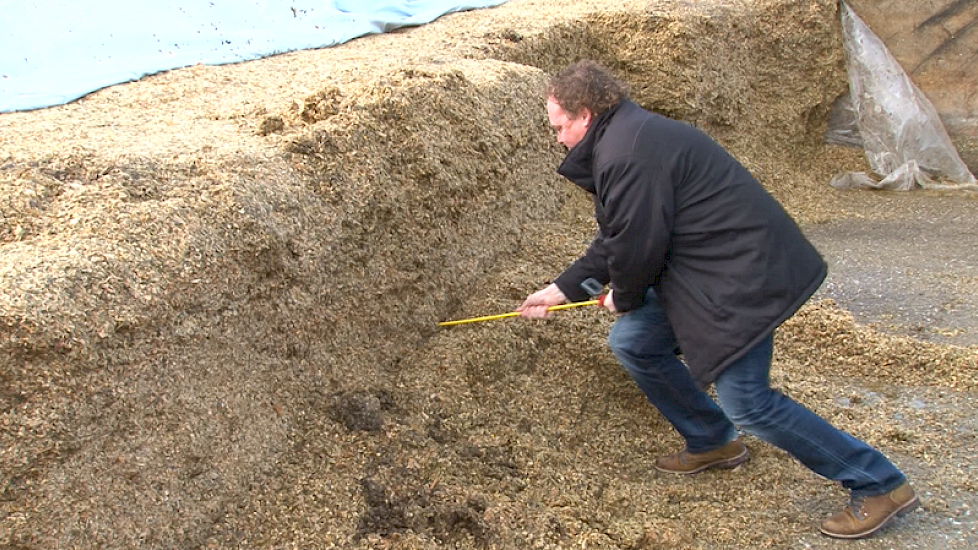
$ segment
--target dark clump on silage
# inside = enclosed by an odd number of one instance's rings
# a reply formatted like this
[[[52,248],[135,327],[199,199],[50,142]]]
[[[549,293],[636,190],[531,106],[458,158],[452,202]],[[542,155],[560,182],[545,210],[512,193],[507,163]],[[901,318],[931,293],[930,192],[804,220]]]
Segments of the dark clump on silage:
[[[698,124],[726,143],[805,224],[843,215],[854,198],[826,192],[825,181],[842,166],[862,166],[859,153],[824,147],[819,136],[829,104],[845,87],[834,2],[828,0],[677,3],[512,0],[498,8],[453,15],[425,27],[358,40],[338,48],[289,54],[242,65],[186,68],[102,91],[65,107],[0,116],[0,131],[8,137],[0,164],[0,266],[3,369],[0,390],[0,546],[36,548],[524,547],[684,548],[787,547],[842,498],[774,449],[755,442],[753,463],[735,472],[678,480],[652,474],[652,457],[681,443],[618,368],[602,341],[611,319],[595,310],[569,311],[544,324],[512,320],[439,330],[436,321],[510,310],[582,251],[593,231],[589,203],[552,173],[561,156],[548,127],[540,93],[548,73],[580,57],[598,58],[620,73],[643,105]],[[971,392],[975,351],[891,339],[854,325],[846,313],[822,302],[807,308],[782,331],[775,375],[780,385],[907,462],[916,456],[956,458],[959,449],[934,442],[948,414],[926,409],[905,424],[887,422],[908,407],[900,394],[919,385]],[[897,398],[881,409],[857,404],[879,401],[849,384],[873,379],[883,364]],[[923,489],[949,483],[967,493],[953,466],[921,481]]]

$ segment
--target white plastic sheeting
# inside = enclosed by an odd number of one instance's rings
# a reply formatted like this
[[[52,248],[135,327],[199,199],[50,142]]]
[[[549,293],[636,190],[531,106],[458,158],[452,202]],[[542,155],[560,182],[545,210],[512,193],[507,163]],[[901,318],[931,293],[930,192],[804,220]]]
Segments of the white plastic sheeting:
[[[0,112],[34,109],[63,104],[110,85],[135,80],[149,74],[196,64],[224,64],[251,60],[283,52],[333,46],[367,34],[387,32],[401,27],[425,24],[447,13],[498,6],[507,0],[299,0],[183,0],[143,2],[128,0],[0,0]]]
[[[978,190],[978,183],[956,151],[936,110],[889,52],[884,44],[846,3],[840,3],[844,43],[847,57],[851,105],[867,159],[873,172],[884,179],[878,182],[866,173],[845,173],[834,177],[831,183],[836,188],[869,188],[895,190],[911,190],[917,188]]]

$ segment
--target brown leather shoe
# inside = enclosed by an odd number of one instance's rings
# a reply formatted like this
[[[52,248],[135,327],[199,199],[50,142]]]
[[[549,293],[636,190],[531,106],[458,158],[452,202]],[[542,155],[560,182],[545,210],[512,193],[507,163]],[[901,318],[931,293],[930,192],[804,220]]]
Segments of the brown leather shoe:
[[[749,459],[749,452],[745,445],[738,438],[714,450],[702,453],[691,453],[684,451],[656,459],[655,468],[659,471],[676,474],[694,474],[712,468],[721,468],[728,469],[736,467]]]
[[[821,532],[831,537],[849,539],[854,539],[866,537],[881,529],[894,518],[909,512],[918,506],[919,500],[909,483],[906,482],[889,493],[872,497],[853,497],[849,505],[841,512],[823,521],[821,525]]]

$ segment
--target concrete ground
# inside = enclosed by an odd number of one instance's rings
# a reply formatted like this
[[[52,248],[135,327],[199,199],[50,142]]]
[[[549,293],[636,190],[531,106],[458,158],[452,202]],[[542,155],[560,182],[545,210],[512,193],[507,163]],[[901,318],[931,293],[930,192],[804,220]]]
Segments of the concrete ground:
[[[829,276],[815,298],[831,298],[852,312],[858,322],[871,325],[884,331],[939,343],[972,346],[978,345],[978,258],[975,252],[975,240],[978,233],[978,193],[968,192],[938,195],[921,192],[910,192],[905,194],[879,193],[879,211],[863,217],[857,215],[803,228],[829,262]],[[854,191],[854,193],[875,193],[871,191]]]

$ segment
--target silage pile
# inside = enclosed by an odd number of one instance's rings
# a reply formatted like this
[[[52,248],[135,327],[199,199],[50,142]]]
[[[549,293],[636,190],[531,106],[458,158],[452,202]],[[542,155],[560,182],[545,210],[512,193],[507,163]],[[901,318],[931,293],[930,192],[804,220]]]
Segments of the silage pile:
[[[676,2],[513,0],[499,8],[452,15],[423,28],[366,38],[333,49],[288,54],[242,65],[186,68],[105,90],[68,106],[0,116],[0,285],[0,354],[0,546],[15,548],[185,548],[476,547],[703,548],[784,547],[811,528],[812,516],[837,506],[820,483],[777,451],[757,443],[751,468],[689,480],[652,475],[653,456],[680,443],[619,370],[602,344],[610,319],[596,311],[576,311],[545,323],[507,322],[438,330],[436,320],[508,310],[580,252],[592,232],[587,201],[552,173],[561,156],[548,127],[540,93],[549,73],[583,56],[600,60],[620,72],[641,104],[697,124],[728,145],[803,222],[818,222],[842,211],[843,198],[824,191],[824,183],[843,164],[861,162],[857,153],[824,147],[821,138],[829,105],[845,87],[835,3],[827,0]],[[841,375],[813,368],[812,361],[827,354],[853,378],[872,377],[879,356],[892,357],[894,383],[973,391],[974,350],[928,347],[867,332],[830,305],[818,304],[786,326],[777,377],[791,391],[818,397]],[[934,453],[918,422],[903,431],[876,431],[877,409],[849,408],[847,423],[879,445],[908,440]],[[927,377],[918,370],[935,360],[943,367]],[[918,367],[904,369],[898,358],[910,354]],[[827,414],[834,412],[832,395],[819,401]]]

